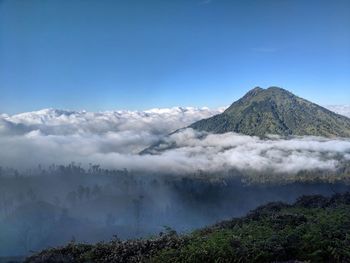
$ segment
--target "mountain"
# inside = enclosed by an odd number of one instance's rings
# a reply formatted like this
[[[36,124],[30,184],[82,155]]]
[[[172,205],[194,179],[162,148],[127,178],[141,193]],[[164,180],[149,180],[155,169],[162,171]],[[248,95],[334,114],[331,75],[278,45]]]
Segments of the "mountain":
[[[272,87],[265,89],[257,87],[251,90],[240,99],[234,103],[222,113],[209,118],[198,121],[189,126],[196,130],[214,133],[219,133],[234,132],[249,135],[263,137],[269,134],[273,134],[285,136],[293,135],[298,136],[310,135],[314,136],[335,137],[350,137],[350,119],[344,116],[337,114],[318,105],[297,96],[288,91],[278,87]]]

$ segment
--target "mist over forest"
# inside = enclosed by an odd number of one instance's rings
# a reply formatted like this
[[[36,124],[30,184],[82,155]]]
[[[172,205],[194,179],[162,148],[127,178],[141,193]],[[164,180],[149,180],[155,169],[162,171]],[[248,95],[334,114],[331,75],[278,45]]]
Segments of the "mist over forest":
[[[123,239],[156,235],[170,227],[179,232],[184,232],[236,216],[240,216],[259,205],[274,200],[291,202],[303,194],[318,194],[329,195],[350,190],[350,186],[346,181],[328,182],[318,179],[305,182],[299,181],[280,183],[259,183],[245,182],[243,175],[237,171],[229,171],[219,174],[200,172],[193,174],[158,174],[143,172],[130,172],[126,170],[106,170],[97,165],[91,165],[87,170],[75,164],[64,166],[55,164],[48,167],[38,167],[26,173],[2,168],[0,179],[0,226],[2,234],[0,240],[0,256],[24,255],[51,246],[62,245],[70,241],[89,242],[107,241],[116,238]],[[310,174],[298,173],[301,178]]]

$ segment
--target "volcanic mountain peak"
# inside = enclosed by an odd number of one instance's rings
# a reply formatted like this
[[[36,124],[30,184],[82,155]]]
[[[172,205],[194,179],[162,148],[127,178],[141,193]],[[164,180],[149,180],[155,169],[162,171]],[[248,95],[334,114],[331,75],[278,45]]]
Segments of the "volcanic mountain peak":
[[[210,118],[201,120],[190,125],[189,127],[197,130],[215,133],[235,132],[249,135],[253,135],[263,137],[269,134],[275,134],[285,136],[293,135],[300,136],[309,135],[331,137],[350,137],[350,119],[330,111],[318,105],[301,98],[284,89],[277,87],[272,87],[265,89],[257,87],[245,94],[242,98],[235,102],[221,114],[216,115]]]

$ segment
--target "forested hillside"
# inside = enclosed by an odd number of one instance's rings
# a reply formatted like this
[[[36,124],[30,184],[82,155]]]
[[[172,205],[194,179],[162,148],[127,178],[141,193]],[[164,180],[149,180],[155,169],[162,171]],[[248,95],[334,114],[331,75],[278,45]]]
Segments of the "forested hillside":
[[[154,238],[123,241],[117,239],[107,243],[100,243],[93,245],[79,244],[72,242],[63,247],[45,250],[26,259],[25,263],[56,262],[204,262],[350,262],[350,193],[344,194],[336,194],[329,198],[318,195],[301,197],[292,205],[279,202],[270,203],[253,210],[245,217],[224,221],[209,227],[204,228],[185,235],[179,235],[174,231],[168,228],[166,233]]]

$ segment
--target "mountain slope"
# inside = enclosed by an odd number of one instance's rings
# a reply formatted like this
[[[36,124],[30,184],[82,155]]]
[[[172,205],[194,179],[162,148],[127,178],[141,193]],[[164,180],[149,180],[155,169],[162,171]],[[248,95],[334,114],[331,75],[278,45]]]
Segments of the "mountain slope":
[[[293,135],[301,136],[308,135],[330,137],[350,137],[350,119],[328,110],[318,105],[296,96],[290,92],[281,88],[275,87],[264,89],[257,87],[248,92],[245,96],[235,102],[227,109],[222,113],[214,116],[210,118],[201,120],[188,126],[196,130],[217,133],[233,132],[262,137],[269,134],[275,134],[284,136]]]
[[[278,202],[270,203],[251,211],[247,216],[224,221],[215,225],[198,230],[186,235],[177,235],[175,231],[168,229],[168,233],[157,238],[132,240],[126,241],[115,240],[108,243],[99,243],[94,245],[70,243],[66,246],[44,250],[29,257],[24,262],[29,263],[60,262],[117,262],[236,262],[350,262],[350,193],[336,194],[332,197],[325,197],[317,195],[300,197],[293,205]]]

